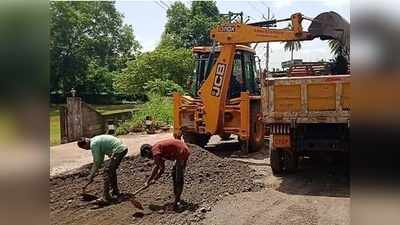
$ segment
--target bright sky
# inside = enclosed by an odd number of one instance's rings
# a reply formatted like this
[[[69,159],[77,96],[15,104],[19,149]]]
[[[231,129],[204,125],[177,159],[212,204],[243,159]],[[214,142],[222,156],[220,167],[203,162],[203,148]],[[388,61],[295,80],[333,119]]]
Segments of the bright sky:
[[[230,1],[217,1],[217,5],[221,14],[229,11],[236,12],[243,12],[246,16],[250,16],[250,22],[262,20],[262,14],[267,17],[267,7],[271,7],[271,14],[277,18],[288,18],[292,13],[299,12],[309,17],[314,17],[323,12],[330,11],[334,11],[338,13],[350,22],[350,0],[294,0],[234,1]],[[124,23],[133,25],[135,37],[143,47],[143,51],[151,51],[157,46],[167,21],[166,14],[166,10],[167,6],[164,4],[170,5],[174,1],[116,1],[116,7],[124,16]],[[302,49],[294,54],[294,59],[302,59],[305,61],[317,61],[321,59],[328,59],[332,58],[329,47],[326,41],[322,41],[318,40],[308,41],[302,42]],[[270,68],[281,68],[281,62],[290,60],[290,52],[285,52],[281,43],[270,43]],[[264,67],[265,61],[265,44],[259,44],[257,47],[257,54],[262,60],[262,67]],[[306,31],[309,23],[303,21],[303,27]],[[190,6],[190,1],[182,1],[188,6]],[[284,27],[288,25],[284,22],[280,26]]]

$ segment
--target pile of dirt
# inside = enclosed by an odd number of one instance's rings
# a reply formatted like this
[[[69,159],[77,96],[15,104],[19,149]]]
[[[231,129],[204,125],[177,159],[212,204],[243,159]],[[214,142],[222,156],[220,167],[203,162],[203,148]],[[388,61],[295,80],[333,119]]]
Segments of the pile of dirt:
[[[204,213],[210,210],[215,202],[231,194],[242,192],[257,191],[261,189],[260,185],[253,183],[254,171],[242,163],[228,159],[223,159],[194,145],[189,145],[192,151],[185,176],[185,186],[182,198],[186,203],[183,211],[178,213],[170,209],[173,198],[172,179],[170,174],[172,163],[166,163],[166,173],[158,182],[136,197],[143,205],[145,209],[142,211],[135,208],[127,201],[100,208],[96,208],[91,204],[83,202],[80,195],[91,165],[86,166],[71,174],[54,177],[50,178],[50,218],[51,224],[125,224],[160,224],[164,225],[197,224],[203,217]],[[151,161],[145,160],[138,157],[128,157],[122,162],[118,172],[119,185],[122,192],[132,192],[141,187],[150,174],[152,166]],[[88,193],[101,197],[103,186],[102,177],[98,176],[88,189]]]

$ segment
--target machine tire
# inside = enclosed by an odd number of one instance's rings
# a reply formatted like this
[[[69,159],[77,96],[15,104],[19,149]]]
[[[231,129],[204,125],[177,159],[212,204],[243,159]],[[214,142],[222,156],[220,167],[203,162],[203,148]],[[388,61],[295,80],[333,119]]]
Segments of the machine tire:
[[[296,171],[298,166],[298,160],[296,155],[293,151],[284,149],[278,149],[270,148],[270,163],[272,171],[274,175],[279,175],[284,174],[291,173]]]
[[[249,152],[249,141],[247,140],[239,140],[240,150],[242,154],[248,154]]]
[[[231,134],[229,133],[224,133],[219,135],[222,141],[223,140],[230,140],[230,138]]]
[[[194,144],[199,146],[200,147],[204,148],[207,144],[210,138],[210,136],[205,134],[200,134],[192,132],[182,132],[182,136],[185,142],[188,143]]]
[[[283,160],[283,164],[284,170],[286,173],[292,173],[296,171],[297,169],[298,164],[298,160],[297,156],[293,151],[289,150],[286,150],[282,151]]]
[[[283,165],[282,158],[281,153],[282,155],[282,151],[277,149],[270,149],[270,163],[273,174],[276,175],[282,174],[283,170]]]
[[[249,152],[255,152],[260,150],[265,147],[264,136],[265,131],[263,122],[258,120],[258,116],[261,111],[261,102],[259,101],[252,101],[250,107],[250,134],[248,146]]]

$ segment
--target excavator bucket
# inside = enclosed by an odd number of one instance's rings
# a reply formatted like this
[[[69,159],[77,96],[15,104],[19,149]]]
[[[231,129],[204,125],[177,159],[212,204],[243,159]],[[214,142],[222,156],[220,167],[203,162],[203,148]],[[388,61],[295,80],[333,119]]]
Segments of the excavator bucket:
[[[329,12],[325,12],[320,14],[312,20],[312,22],[308,29],[308,32],[311,33],[314,38],[318,37],[322,40],[327,40],[334,39],[340,42],[343,47],[349,50],[350,48],[350,23],[338,14],[335,12],[331,11]]]

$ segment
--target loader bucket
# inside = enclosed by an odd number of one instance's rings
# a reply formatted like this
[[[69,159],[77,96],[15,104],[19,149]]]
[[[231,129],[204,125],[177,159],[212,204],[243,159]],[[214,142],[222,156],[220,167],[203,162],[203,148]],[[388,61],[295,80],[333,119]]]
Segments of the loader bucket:
[[[314,38],[318,37],[322,40],[327,40],[334,39],[340,42],[345,49],[350,49],[350,23],[345,20],[345,19],[335,12],[331,11],[329,12],[325,12],[320,14],[312,20],[312,22],[308,29],[308,32],[311,33]]]

